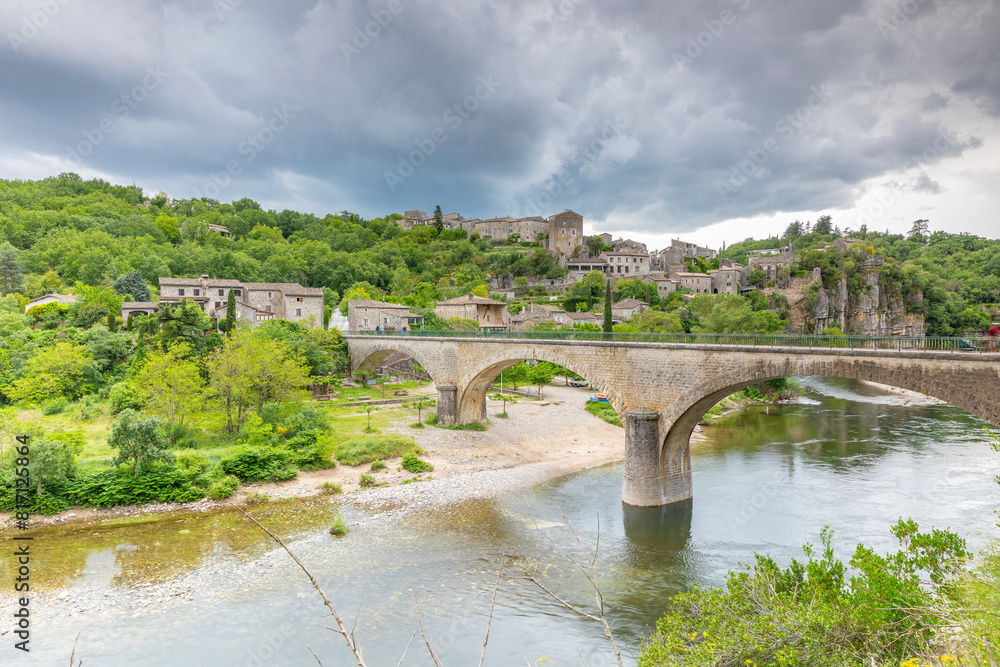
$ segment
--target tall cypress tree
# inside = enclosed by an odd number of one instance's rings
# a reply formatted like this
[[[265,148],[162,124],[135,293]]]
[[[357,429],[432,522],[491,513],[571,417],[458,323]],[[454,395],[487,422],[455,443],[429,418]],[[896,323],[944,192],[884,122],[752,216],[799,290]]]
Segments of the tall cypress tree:
[[[612,292],[610,279],[608,279],[607,284],[604,301],[604,310],[603,333],[610,333],[613,331],[612,316],[612,306],[613,292]]]
[[[227,335],[231,335],[235,326],[236,316],[236,307],[234,291],[231,287],[228,292],[226,315],[226,331]]]

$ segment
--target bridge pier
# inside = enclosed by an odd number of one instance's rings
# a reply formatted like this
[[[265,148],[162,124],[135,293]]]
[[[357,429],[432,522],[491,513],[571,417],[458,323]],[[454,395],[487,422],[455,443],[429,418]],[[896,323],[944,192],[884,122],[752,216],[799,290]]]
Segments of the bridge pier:
[[[445,426],[456,425],[458,418],[458,387],[453,383],[445,383],[437,385],[438,394],[437,405],[438,424]]]
[[[660,413],[642,410],[629,410],[624,413],[626,440],[622,499],[625,504],[648,507],[665,505],[692,499],[692,489],[690,459],[687,448],[674,460],[661,461],[663,442],[659,426]]]

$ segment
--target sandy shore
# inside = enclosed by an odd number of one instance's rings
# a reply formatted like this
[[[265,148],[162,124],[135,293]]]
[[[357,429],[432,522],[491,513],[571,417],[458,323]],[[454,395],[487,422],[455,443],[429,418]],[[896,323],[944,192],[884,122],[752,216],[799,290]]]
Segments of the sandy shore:
[[[310,473],[300,473],[296,479],[281,483],[242,487],[232,498],[222,502],[207,500],[190,503],[159,503],[103,509],[73,509],[48,517],[32,516],[32,525],[91,522],[115,518],[179,511],[207,511],[245,502],[247,492],[265,492],[272,498],[305,497],[318,494],[323,482],[341,483],[346,503],[385,511],[445,505],[469,499],[487,497],[530,486],[558,476],[620,460],[624,457],[624,431],[586,412],[584,405],[593,390],[559,385],[545,386],[541,400],[520,400],[515,404],[507,403],[508,419],[494,416],[503,411],[500,401],[487,401],[488,424],[486,432],[451,430],[427,426],[421,429],[411,428],[412,417],[401,418],[384,431],[412,436],[427,453],[421,456],[435,467],[428,481],[403,485],[398,484],[414,475],[398,469],[399,459],[387,461],[387,469],[371,472],[368,465],[346,466]],[[371,473],[384,487],[360,491],[359,474]],[[0,514],[0,528],[12,528],[9,514]]]

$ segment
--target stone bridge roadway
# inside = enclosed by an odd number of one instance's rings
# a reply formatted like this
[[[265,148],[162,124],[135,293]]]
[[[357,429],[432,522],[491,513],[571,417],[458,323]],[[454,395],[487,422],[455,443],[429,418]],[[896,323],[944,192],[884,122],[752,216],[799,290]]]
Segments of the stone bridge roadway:
[[[438,387],[438,419],[444,424],[484,421],[486,393],[501,371],[523,360],[536,359],[557,363],[588,379],[604,395],[623,418],[625,435],[623,502],[637,506],[663,505],[692,498],[689,436],[705,412],[718,401],[743,387],[770,379],[798,375],[817,375],[872,381],[929,394],[996,425],[1000,424],[1000,353],[948,351],[823,348],[718,344],[451,337],[345,335],[354,371],[373,371],[393,350],[405,353],[426,369]]]

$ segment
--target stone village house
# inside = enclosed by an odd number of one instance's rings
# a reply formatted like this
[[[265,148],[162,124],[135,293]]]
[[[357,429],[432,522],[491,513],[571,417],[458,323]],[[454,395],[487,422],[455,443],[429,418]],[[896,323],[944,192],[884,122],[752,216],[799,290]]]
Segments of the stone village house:
[[[229,279],[216,279],[203,275],[198,279],[159,277],[160,292],[159,303],[143,302],[125,302],[122,307],[122,318],[126,319],[130,315],[151,314],[159,310],[161,304],[177,304],[186,299],[198,304],[205,313],[218,321],[226,316],[229,289],[233,290],[235,298],[237,321],[248,323],[252,326],[274,319],[322,325],[324,308],[324,296],[321,288],[304,287],[297,283],[246,283]]]

